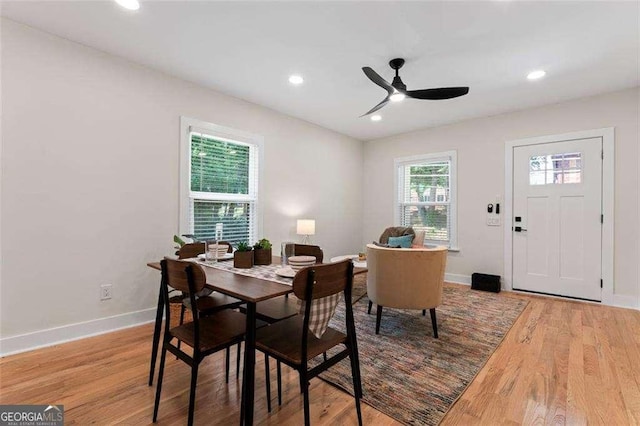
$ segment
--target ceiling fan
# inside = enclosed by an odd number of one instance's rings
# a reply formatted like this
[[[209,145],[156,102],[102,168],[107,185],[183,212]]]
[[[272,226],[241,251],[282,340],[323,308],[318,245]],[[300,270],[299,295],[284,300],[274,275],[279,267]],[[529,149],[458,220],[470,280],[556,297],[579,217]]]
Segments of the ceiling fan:
[[[406,86],[402,81],[398,74],[398,70],[404,65],[405,60],[401,58],[396,58],[389,62],[390,67],[395,70],[395,76],[391,85],[386,81],[370,67],[363,67],[362,69],[366,76],[373,82],[388,92],[386,98],[360,117],[365,116],[374,112],[382,108],[390,101],[398,101],[407,97],[416,99],[437,100],[450,99],[465,95],[469,92],[469,87],[453,87],[428,89],[407,91]]]

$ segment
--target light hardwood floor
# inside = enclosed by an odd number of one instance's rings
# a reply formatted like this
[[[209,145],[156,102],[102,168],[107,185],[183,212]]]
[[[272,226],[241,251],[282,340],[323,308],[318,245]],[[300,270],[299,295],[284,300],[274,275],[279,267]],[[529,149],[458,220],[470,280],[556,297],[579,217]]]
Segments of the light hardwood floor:
[[[442,421],[444,425],[465,424],[640,424],[640,312],[591,304],[502,292],[501,297],[525,297],[530,303],[492,357]],[[152,325],[147,325],[0,359],[0,404],[64,404],[67,424],[113,424],[142,425],[151,423],[155,387],[147,387],[147,379]],[[204,360],[199,377],[195,419],[196,424],[237,424],[239,417],[239,381],[235,381],[234,366],[229,386],[224,383],[223,357],[219,354]],[[267,414],[264,386],[263,357],[257,359],[256,406],[256,423],[268,425],[302,425],[302,399],[299,394],[297,374],[283,368],[283,405],[278,408],[275,396],[275,367],[272,374],[273,413]],[[312,421],[313,425],[357,424],[353,397],[317,379],[311,381]],[[168,356],[158,425],[185,424],[188,404],[189,370],[184,363]],[[364,424],[369,425],[392,425],[398,422],[363,404]]]

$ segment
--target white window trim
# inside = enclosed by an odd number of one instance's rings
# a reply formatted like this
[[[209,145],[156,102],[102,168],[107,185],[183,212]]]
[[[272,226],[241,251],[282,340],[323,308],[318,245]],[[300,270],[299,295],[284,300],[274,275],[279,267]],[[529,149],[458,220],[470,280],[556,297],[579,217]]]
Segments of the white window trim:
[[[456,150],[442,152],[395,158],[394,161],[394,200],[393,204],[394,214],[394,224],[399,227],[400,221],[400,216],[398,206],[400,202],[400,190],[399,167],[422,161],[427,161],[432,162],[440,160],[451,160],[450,181],[449,183],[450,187],[450,238],[448,247],[449,251],[459,251],[457,229],[457,152]],[[423,205],[442,204],[437,202],[424,202]]]
[[[237,143],[241,143],[258,146],[258,185],[256,197],[247,195],[247,199],[255,200],[256,212],[254,219],[254,226],[258,236],[262,235],[263,223],[263,210],[261,198],[264,194],[263,189],[264,147],[264,138],[260,135],[250,133],[214,124],[189,117],[180,116],[180,158],[179,173],[180,177],[179,198],[178,235],[189,234],[194,231],[190,228],[189,212],[190,178],[189,172],[190,146],[190,132],[194,131],[211,135],[217,138]],[[228,194],[215,195],[216,199],[224,199]],[[211,194],[207,193],[201,198],[210,198]],[[234,195],[232,199],[238,199],[243,197]],[[250,188],[250,192],[256,190]]]

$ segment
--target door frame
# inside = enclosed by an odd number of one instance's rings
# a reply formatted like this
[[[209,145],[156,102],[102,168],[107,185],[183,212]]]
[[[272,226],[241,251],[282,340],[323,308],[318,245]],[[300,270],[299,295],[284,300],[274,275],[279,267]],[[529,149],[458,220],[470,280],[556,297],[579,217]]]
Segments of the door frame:
[[[615,167],[614,127],[591,130],[513,140],[505,142],[505,182],[504,225],[504,286],[506,290],[513,290],[513,185],[513,152],[515,147],[591,138],[601,138],[603,147],[602,180],[602,213],[604,217],[602,232],[601,270],[603,282],[601,304],[614,305],[614,217]]]

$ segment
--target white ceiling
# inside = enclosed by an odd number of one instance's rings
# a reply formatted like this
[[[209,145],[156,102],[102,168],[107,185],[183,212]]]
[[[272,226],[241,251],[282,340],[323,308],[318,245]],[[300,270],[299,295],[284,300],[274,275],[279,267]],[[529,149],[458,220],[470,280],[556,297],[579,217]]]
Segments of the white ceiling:
[[[142,1],[138,12],[126,11],[112,1],[90,1],[2,2],[2,15],[11,19],[154,68],[167,73],[360,139],[368,140],[432,126],[577,98],[639,85],[639,5],[637,1],[531,2],[503,1],[469,2],[234,2]],[[393,73],[386,63],[397,56],[408,60],[400,73],[409,90],[447,86],[470,86],[469,96],[443,101],[406,100],[381,109],[382,121],[375,123],[359,116],[383,99],[387,92],[371,83],[360,69],[369,65],[390,82]],[[525,80],[527,72],[541,68],[547,70],[547,78],[533,82]],[[303,86],[293,87],[286,81],[291,73],[300,73],[305,79]]]

